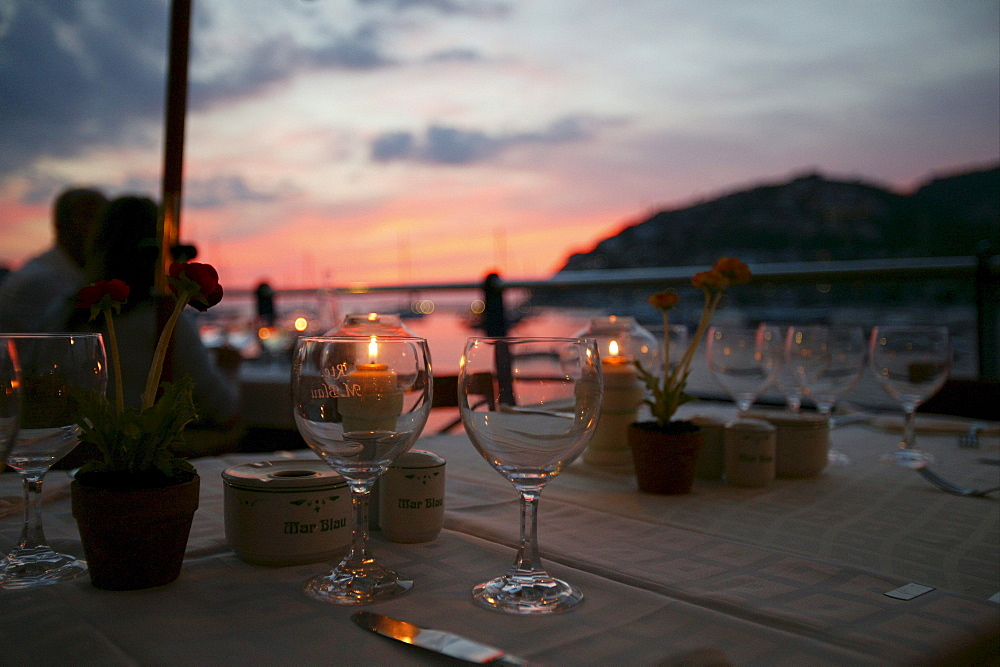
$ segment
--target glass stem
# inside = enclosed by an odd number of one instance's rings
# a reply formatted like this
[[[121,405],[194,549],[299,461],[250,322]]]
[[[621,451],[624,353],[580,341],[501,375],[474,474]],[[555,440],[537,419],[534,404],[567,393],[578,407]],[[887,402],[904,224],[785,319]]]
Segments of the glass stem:
[[[511,575],[516,576],[529,576],[544,572],[538,551],[537,536],[537,515],[539,492],[532,490],[527,491],[523,490],[520,493],[520,544]]]
[[[354,527],[350,552],[343,562],[348,567],[352,569],[360,569],[373,560],[368,551],[369,527],[369,505],[371,494],[371,487],[367,485],[351,485],[351,496],[354,515]]]
[[[907,407],[905,410],[905,415],[903,439],[900,444],[902,449],[906,449],[910,450],[915,448],[915,408]]]
[[[24,494],[24,519],[18,549],[32,549],[46,546],[46,539],[43,531],[41,510],[43,473],[28,473],[22,476]]]

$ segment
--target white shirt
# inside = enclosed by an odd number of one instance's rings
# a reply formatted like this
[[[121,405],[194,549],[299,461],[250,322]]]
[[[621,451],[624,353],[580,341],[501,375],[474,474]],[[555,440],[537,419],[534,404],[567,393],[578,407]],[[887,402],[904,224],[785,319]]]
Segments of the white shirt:
[[[54,247],[42,254],[31,259],[20,269],[7,275],[0,283],[0,332],[11,333],[29,333],[50,330],[48,316],[54,312],[64,313],[67,306],[86,283],[85,273],[61,247]]]
[[[189,375],[194,382],[194,400],[199,423],[223,424],[237,415],[239,406],[239,391],[236,379],[228,377],[219,367],[200,339],[196,324],[187,310],[178,320],[174,333],[173,376],[175,380]],[[113,317],[122,365],[125,403],[138,408],[144,390],[158,335],[156,309],[152,303],[143,303],[127,313]],[[109,374],[108,399],[114,401],[114,369]],[[105,346],[111,345],[105,335]],[[111,361],[111,349],[107,354]]]

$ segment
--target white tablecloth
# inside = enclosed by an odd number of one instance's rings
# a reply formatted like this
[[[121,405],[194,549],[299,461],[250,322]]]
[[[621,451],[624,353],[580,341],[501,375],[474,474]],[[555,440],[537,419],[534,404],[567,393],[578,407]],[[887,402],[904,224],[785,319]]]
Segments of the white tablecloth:
[[[1000,636],[1000,605],[986,599],[1000,591],[1000,501],[944,495],[913,472],[874,463],[897,435],[859,425],[834,430],[834,444],[855,462],[808,480],[779,480],[764,489],[741,489],[699,480],[690,496],[658,496],[637,493],[632,476],[602,472],[577,462],[547,487],[540,505],[540,546],[550,571],[584,589],[585,603],[570,613],[542,618],[515,617],[477,608],[469,598],[471,586],[506,570],[513,560],[518,518],[516,492],[476,454],[465,435],[426,437],[417,444],[448,459],[445,531],[433,542],[414,545],[394,544],[374,535],[373,548],[380,558],[415,581],[414,591],[403,598],[370,606],[373,610],[487,641],[542,664],[669,664],[693,657],[723,657],[733,664],[920,664],[949,660]],[[169,586],[145,591],[111,592],[95,590],[85,579],[28,591],[0,591],[0,661],[4,664],[345,664],[451,664],[444,658],[364,632],[348,620],[355,607],[328,606],[305,597],[299,588],[308,577],[331,569],[327,562],[279,569],[245,564],[232,554],[224,535],[222,471],[233,464],[273,457],[256,454],[199,459],[203,493],[181,578]],[[997,450],[958,450],[953,435],[922,435],[922,444],[940,455],[943,470],[972,485],[995,483],[1000,468],[977,462]],[[69,508],[67,474],[54,470],[46,481],[45,523],[50,544],[82,554]],[[937,589],[907,602],[883,594],[911,581]],[[20,516],[16,511],[0,520],[0,546],[7,549],[17,537]],[[10,472],[0,478],[0,493],[14,509],[19,481]]]

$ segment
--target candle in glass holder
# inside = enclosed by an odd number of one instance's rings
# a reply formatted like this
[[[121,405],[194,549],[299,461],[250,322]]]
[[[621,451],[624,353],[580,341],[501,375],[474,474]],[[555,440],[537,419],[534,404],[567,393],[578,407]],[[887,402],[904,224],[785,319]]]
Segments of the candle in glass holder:
[[[613,339],[608,345],[608,356],[602,359],[602,369],[604,380],[604,388],[601,407],[601,414],[595,433],[584,454],[584,461],[591,465],[609,467],[628,468],[631,462],[631,455],[625,435],[628,425],[636,421],[638,409],[644,399],[644,392],[633,363],[628,357],[620,354],[619,343]]]
[[[396,419],[403,411],[403,392],[397,387],[397,374],[386,365],[377,361],[378,353],[377,337],[372,336],[369,343],[369,363],[358,364],[356,369],[345,376],[343,384],[343,394],[338,401],[338,409],[342,417],[345,432],[361,432],[392,431],[396,430]]]

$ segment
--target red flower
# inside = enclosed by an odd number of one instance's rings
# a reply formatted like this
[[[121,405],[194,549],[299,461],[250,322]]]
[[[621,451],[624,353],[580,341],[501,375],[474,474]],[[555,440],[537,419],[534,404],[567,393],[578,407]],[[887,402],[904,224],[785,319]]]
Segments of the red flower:
[[[671,290],[667,290],[651,295],[648,299],[648,303],[655,308],[662,311],[667,311],[675,307],[678,303],[680,299],[679,295],[675,292]]]
[[[169,266],[169,276],[182,284],[179,285],[171,280],[171,289],[176,294],[180,292],[180,286],[194,292],[199,292],[204,296],[211,294],[219,287],[219,278],[216,269],[208,264],[189,262],[185,263],[174,263]]]
[[[215,291],[206,296],[200,298],[196,297],[189,302],[189,305],[200,311],[205,311],[209,308],[217,304],[222,300],[224,291],[222,286],[218,285]]]
[[[169,283],[171,291],[177,295],[186,290],[191,296],[190,305],[199,310],[204,311],[220,302],[223,296],[223,289],[219,282],[218,274],[215,268],[208,264],[192,262],[185,263],[172,263],[169,269]]]
[[[729,257],[723,257],[718,260],[713,267],[714,270],[719,272],[728,279],[730,285],[740,285],[748,283],[751,278],[751,272],[747,265],[737,258]]]
[[[90,308],[99,310],[105,302],[108,307],[118,308],[127,300],[130,290],[129,286],[123,281],[118,279],[100,280],[93,284],[83,288],[78,292],[74,306],[82,308]]]
[[[696,273],[692,280],[692,285],[703,289],[710,292],[721,292],[727,289],[730,285],[730,280],[718,270],[714,270]]]

